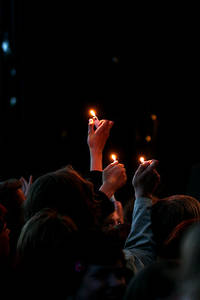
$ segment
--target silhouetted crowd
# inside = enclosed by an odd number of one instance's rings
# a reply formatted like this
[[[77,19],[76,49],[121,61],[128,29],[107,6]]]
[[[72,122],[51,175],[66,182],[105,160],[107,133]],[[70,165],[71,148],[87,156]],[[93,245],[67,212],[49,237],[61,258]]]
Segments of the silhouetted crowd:
[[[161,198],[155,195],[160,183],[160,175],[158,171],[159,160],[153,159],[141,162],[133,173],[132,184],[134,193],[124,206],[116,196],[117,191],[124,187],[127,181],[126,167],[116,159],[104,168],[103,163],[104,149],[114,123],[108,120],[100,120],[96,126],[94,117],[89,119],[87,142],[90,155],[90,163],[88,176],[84,177],[70,165],[62,166],[58,169],[33,178],[31,174],[27,181],[24,177],[18,178],[9,178],[0,184],[0,299],[15,299],[98,300],[157,300],[161,299],[170,300],[200,300],[200,202],[194,197],[184,194],[177,194]]]

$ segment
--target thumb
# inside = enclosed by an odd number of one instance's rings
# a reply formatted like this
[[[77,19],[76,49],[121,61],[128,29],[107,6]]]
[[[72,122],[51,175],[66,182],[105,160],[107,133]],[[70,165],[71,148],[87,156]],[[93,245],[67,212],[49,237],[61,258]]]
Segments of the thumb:
[[[94,121],[91,117],[89,120],[88,127],[88,134],[92,134],[94,131]]]

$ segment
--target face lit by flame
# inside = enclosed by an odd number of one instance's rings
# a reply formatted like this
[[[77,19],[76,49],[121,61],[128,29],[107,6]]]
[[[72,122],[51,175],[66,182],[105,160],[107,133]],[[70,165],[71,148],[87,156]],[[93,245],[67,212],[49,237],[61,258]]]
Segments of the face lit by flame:
[[[111,158],[113,161],[113,162],[117,160],[117,158],[116,154],[111,154]]]
[[[92,117],[95,117],[96,115],[95,111],[91,109],[89,112]]]

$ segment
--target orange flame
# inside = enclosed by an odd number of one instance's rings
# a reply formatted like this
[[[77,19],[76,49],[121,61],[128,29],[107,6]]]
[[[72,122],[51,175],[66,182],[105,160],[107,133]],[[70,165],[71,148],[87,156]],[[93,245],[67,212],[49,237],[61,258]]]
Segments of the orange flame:
[[[111,158],[113,161],[113,162],[117,160],[117,155],[115,154],[111,154]]]
[[[140,156],[139,159],[140,163],[144,163],[145,159],[145,157],[144,156]]]
[[[95,111],[94,111],[92,108],[89,112],[92,117],[95,117],[96,115]]]

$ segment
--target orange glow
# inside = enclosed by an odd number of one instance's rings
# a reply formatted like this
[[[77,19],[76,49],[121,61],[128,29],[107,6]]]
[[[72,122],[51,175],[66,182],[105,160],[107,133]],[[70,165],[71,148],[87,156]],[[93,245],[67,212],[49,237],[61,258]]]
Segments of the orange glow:
[[[92,108],[89,112],[92,117],[95,117],[96,115],[95,111],[94,111]]]
[[[116,154],[111,154],[111,158],[113,161],[114,163],[117,159],[117,158]]]
[[[151,115],[151,119],[155,121],[157,119],[157,115],[153,114]]]
[[[140,163],[144,163],[145,159],[145,157],[144,156],[140,156],[139,159]]]
[[[151,141],[151,136],[149,135],[148,134],[145,138],[146,141],[149,142]]]

